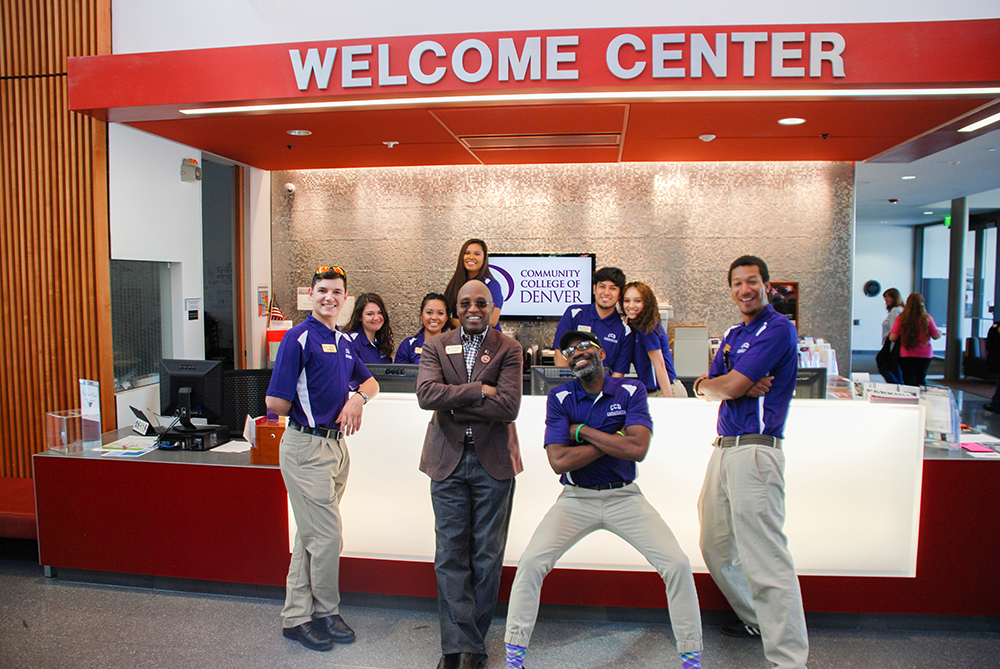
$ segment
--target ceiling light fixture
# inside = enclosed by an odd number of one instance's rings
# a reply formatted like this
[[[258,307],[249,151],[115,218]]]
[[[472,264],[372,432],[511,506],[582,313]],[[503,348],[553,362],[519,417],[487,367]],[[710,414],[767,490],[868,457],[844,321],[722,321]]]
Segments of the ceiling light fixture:
[[[959,129],[958,132],[968,133],[969,132],[973,132],[987,126],[1000,121],[1000,112],[997,113]]]
[[[720,99],[745,100],[837,98],[879,98],[889,96],[896,98],[912,98],[968,96],[1000,96],[1000,87],[970,87],[966,88],[897,88],[861,89],[730,90],[620,91],[585,91],[561,93],[466,95],[324,101],[179,109],[180,113],[188,115],[201,115],[287,111],[318,110],[357,108],[411,107],[425,105],[524,102],[623,101],[713,100]]]
[[[384,141],[382,142],[387,148],[391,149],[396,145],[400,144],[399,143],[398,141]]]
[[[778,124],[786,126],[791,126],[800,125],[805,123],[805,119],[794,117],[789,117],[778,120]]]
[[[933,215],[934,212],[932,211],[923,211],[924,215]]]
[[[716,135],[712,134],[703,134],[699,136],[699,139],[703,141],[704,142],[710,142],[716,138]]]
[[[916,176],[912,175],[908,175],[900,177],[903,180],[915,180],[916,178]]]
[[[296,129],[291,130],[287,130],[287,134],[294,136],[308,136],[312,134],[312,132],[308,130]]]

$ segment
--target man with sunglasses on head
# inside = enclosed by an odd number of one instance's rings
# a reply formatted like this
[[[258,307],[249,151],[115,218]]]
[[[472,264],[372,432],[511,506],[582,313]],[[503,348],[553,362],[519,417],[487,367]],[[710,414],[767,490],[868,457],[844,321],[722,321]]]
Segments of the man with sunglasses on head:
[[[636,380],[615,378],[604,372],[605,352],[594,332],[574,330],[562,334],[558,345],[576,379],[553,389],[548,393],[544,444],[549,461],[564,487],[554,506],[549,510],[534,533],[519,562],[511,592],[506,629],[507,669],[520,669],[536,622],[542,581],[563,554],[585,536],[599,529],[610,530],[639,550],[664,580],[674,636],[683,669],[699,669],[702,646],[700,611],[690,563],[670,529],[634,483],[637,473],[637,463],[646,457],[653,429],[644,384]]]
[[[742,315],[742,321],[728,330],[707,375],[697,378],[693,386],[695,395],[720,402],[716,438],[699,501],[701,528],[700,546],[709,571],[741,621],[721,626],[723,635],[762,639],[766,658],[779,669],[805,669],[808,652],[808,640],[799,584],[783,530],[785,515],[783,432],[797,377],[798,341],[795,325],[769,305],[769,271],[764,261],[754,256],[742,256],[731,264],[728,278],[732,296]]]
[[[280,345],[266,396],[266,408],[289,419],[279,446],[279,462],[297,527],[288,574],[285,605],[281,612],[284,636],[313,650],[328,651],[336,643],[353,643],[356,634],[339,615],[339,561],[342,545],[339,503],[348,478],[349,456],[345,438],[360,429],[364,405],[378,393],[379,386],[352,347],[350,338],[336,328],[339,313],[347,298],[346,273],[339,267],[323,266],[314,273],[309,294],[313,309],[303,322],[287,331]]]
[[[437,669],[476,669],[486,665],[485,639],[496,607],[514,489],[514,476],[523,470],[515,424],[522,397],[522,349],[517,342],[489,326],[494,303],[487,285],[472,279],[462,286],[457,295],[457,315],[461,327],[426,340],[422,351],[416,389],[419,407],[435,411],[427,430],[419,468],[430,477],[436,539],[435,570],[437,579],[442,653]]]
[[[626,283],[625,273],[617,267],[602,267],[593,276],[594,303],[573,305],[566,309],[557,326],[553,344],[555,350],[555,365],[565,367],[568,363],[557,345],[566,332],[577,330],[594,334],[605,352],[605,363],[614,377],[623,377],[631,368],[635,343],[635,333],[624,323],[617,309],[620,295]]]

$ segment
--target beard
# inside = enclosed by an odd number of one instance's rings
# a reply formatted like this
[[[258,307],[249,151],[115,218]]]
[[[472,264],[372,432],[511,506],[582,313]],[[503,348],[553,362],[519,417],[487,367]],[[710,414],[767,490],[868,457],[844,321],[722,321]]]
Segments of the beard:
[[[603,366],[599,356],[592,356],[586,366],[579,368],[571,367],[571,371],[575,377],[583,381],[590,382],[600,377],[603,373]]]

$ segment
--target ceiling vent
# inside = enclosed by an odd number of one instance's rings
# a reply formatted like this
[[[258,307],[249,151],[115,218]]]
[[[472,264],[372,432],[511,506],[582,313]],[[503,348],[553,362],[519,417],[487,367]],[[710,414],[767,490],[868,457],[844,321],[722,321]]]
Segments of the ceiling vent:
[[[459,138],[462,143],[471,150],[496,149],[523,149],[579,147],[608,147],[619,146],[621,138],[621,133],[593,133],[591,134],[551,134],[463,136]]]

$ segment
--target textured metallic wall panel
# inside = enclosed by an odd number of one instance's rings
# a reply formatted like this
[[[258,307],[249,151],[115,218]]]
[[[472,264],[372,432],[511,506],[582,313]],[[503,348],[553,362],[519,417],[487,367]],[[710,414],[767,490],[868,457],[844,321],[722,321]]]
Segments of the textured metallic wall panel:
[[[485,238],[492,252],[596,252],[598,265],[620,266],[630,279],[649,282],[660,300],[673,304],[675,317],[669,326],[705,324],[718,336],[739,317],[725,284],[729,262],[746,252],[765,258],[774,280],[800,282],[799,335],[824,337],[837,349],[842,365],[849,362],[853,247],[853,166],[849,163],[794,162],[786,163],[747,162],[743,163],[662,163],[396,168],[272,172],[272,287],[287,316],[298,321],[305,315],[294,310],[296,286],[305,285],[316,266],[336,263],[347,269],[351,294],[375,290],[386,300],[397,341],[418,330],[418,301],[429,291],[442,292],[455,267],[460,246],[469,236]],[[555,323],[513,323],[523,345],[550,345]],[[297,186],[293,195],[285,191],[287,182]]]

